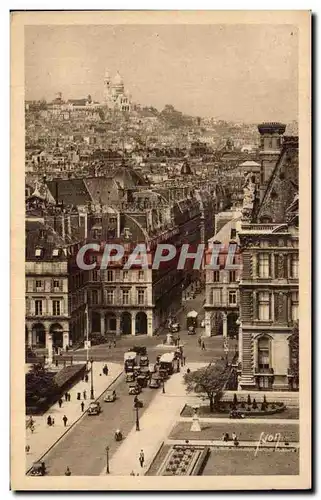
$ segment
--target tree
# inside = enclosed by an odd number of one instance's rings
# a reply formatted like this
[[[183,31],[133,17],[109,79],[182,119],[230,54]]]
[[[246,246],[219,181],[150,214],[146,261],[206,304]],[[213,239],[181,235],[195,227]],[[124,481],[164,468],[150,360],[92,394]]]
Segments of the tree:
[[[297,383],[298,383],[299,379],[299,322],[296,322],[293,327],[292,334],[289,340],[290,356],[290,368],[292,372],[294,378]]]
[[[218,404],[222,396],[222,392],[228,379],[230,373],[230,369],[224,361],[220,360],[214,364],[210,363],[207,367],[201,368],[193,372],[187,373],[184,376],[184,381],[187,387],[187,392],[202,392],[206,393],[210,403],[210,412],[213,412],[218,406]]]

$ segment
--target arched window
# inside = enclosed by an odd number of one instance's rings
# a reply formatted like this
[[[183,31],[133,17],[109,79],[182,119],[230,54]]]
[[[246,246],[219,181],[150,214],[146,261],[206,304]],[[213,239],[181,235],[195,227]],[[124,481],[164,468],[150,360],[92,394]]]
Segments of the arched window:
[[[261,337],[258,341],[258,368],[259,372],[263,372],[270,369],[270,339],[267,337]]]

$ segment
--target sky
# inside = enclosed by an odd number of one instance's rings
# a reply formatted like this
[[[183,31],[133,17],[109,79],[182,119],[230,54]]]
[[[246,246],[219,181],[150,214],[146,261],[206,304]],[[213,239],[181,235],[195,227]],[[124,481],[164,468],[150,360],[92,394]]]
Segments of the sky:
[[[160,110],[167,104],[171,104],[180,111],[196,116],[211,116],[218,119],[256,123],[262,121],[283,121],[287,123],[298,118],[298,33],[295,27],[290,25],[134,25],[58,26],[25,26],[25,97],[29,100],[44,98],[51,101],[61,91],[64,99],[86,97],[89,93],[97,102],[103,99],[103,79],[106,68],[113,76],[118,70],[123,77],[126,89],[130,92],[133,101],[145,106],[154,106]]]

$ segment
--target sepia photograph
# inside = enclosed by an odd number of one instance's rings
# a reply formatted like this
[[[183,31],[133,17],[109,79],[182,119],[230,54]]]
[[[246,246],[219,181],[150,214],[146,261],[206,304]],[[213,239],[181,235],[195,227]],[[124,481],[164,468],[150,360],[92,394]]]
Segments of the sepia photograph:
[[[11,12],[11,195],[12,199],[11,386],[11,470],[13,490],[124,490],[307,489],[311,487],[311,446],[310,229],[311,213],[310,174],[310,11],[44,12]]]

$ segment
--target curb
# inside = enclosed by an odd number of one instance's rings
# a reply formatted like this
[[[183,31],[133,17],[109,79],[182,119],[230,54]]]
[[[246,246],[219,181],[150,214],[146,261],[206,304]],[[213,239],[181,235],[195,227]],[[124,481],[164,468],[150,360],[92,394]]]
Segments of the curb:
[[[47,454],[51,451],[68,432],[87,414],[87,411],[86,411],[82,413],[81,414],[68,428],[43,454],[36,460],[33,461],[35,462],[42,461]],[[98,401],[103,394],[123,375],[124,371],[122,370],[117,376],[100,394],[94,401],[94,402]],[[25,474],[26,475],[27,475],[31,472],[33,465],[32,466],[28,468]]]

